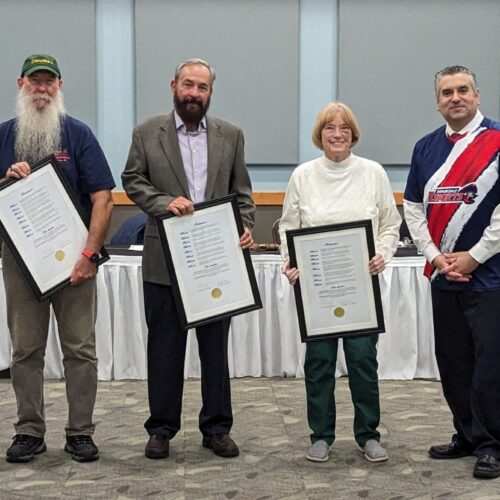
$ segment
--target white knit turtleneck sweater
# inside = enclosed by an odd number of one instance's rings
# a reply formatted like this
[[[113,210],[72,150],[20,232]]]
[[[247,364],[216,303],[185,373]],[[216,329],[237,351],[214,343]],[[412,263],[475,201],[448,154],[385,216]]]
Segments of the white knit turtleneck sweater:
[[[386,263],[391,259],[396,249],[399,238],[399,228],[401,221],[394,199],[392,189],[386,173],[381,165],[373,161],[352,154],[342,162],[333,162],[324,156],[298,166],[293,172],[287,188],[280,225],[281,252],[284,259],[288,261],[288,252],[285,231],[293,229],[318,226],[367,219],[371,219],[375,241],[376,253],[381,255]]]

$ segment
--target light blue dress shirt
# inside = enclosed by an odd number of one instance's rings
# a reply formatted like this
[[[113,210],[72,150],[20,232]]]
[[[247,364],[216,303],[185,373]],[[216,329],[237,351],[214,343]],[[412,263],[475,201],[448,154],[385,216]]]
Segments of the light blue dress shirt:
[[[193,132],[187,131],[186,127],[182,120],[176,112],[174,112],[178,141],[188,184],[191,201],[197,203],[204,201],[207,181],[208,146],[207,139],[206,118],[203,117],[199,125],[198,130]]]

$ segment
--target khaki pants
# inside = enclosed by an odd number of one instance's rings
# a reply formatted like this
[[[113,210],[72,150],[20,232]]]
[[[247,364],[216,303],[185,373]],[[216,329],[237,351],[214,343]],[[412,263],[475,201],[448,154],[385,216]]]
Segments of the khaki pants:
[[[92,415],[95,403],[97,387],[97,361],[95,348],[96,280],[89,281],[75,287],[69,286],[42,302],[38,302],[10,251],[3,245],[2,251],[3,273],[6,295],[8,324],[12,342],[12,355],[11,374],[13,387],[17,398],[18,421],[15,425],[16,432],[42,438],[46,430],[44,414],[43,379],[44,359],[48,333],[51,303],[55,313],[62,352],[68,405],[68,421],[65,429],[67,435],[92,434],[95,427],[92,423]]]

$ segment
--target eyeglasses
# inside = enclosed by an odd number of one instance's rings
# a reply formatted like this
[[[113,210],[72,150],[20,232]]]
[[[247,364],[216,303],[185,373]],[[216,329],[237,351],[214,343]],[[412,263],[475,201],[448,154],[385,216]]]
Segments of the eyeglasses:
[[[338,131],[341,135],[346,136],[353,132],[352,131],[351,128],[346,125],[338,126],[327,124],[323,129],[326,133],[331,134],[335,133],[338,129]]]

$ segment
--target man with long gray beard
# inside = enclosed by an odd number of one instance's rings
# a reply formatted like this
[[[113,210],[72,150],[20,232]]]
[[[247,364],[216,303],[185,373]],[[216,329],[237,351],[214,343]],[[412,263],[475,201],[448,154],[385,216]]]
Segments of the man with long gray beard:
[[[53,153],[61,166],[74,194],[88,215],[90,221],[88,237],[80,258],[75,265],[70,279],[71,285],[58,292],[49,299],[39,303],[6,245],[2,245],[2,258],[7,307],[7,317],[13,348],[11,370],[12,382],[16,396],[18,420],[15,425],[16,433],[6,455],[8,462],[27,462],[47,449],[44,439],[46,430],[43,394],[43,370],[51,303],[57,320],[65,374],[67,400],[69,406],[65,449],[74,460],[82,462],[95,460],[100,456],[92,438],[95,427],[92,420],[97,387],[97,363],[95,347],[96,281],[96,261],[107,234],[112,208],[111,189],[115,186],[106,158],[91,130],[83,123],[67,115],[61,91],[62,81],[59,67],[54,57],[44,54],[33,54],[25,60],[18,82],[19,91],[16,108],[17,117],[0,124],[0,182],[13,178],[20,179],[30,175],[31,165]]]

